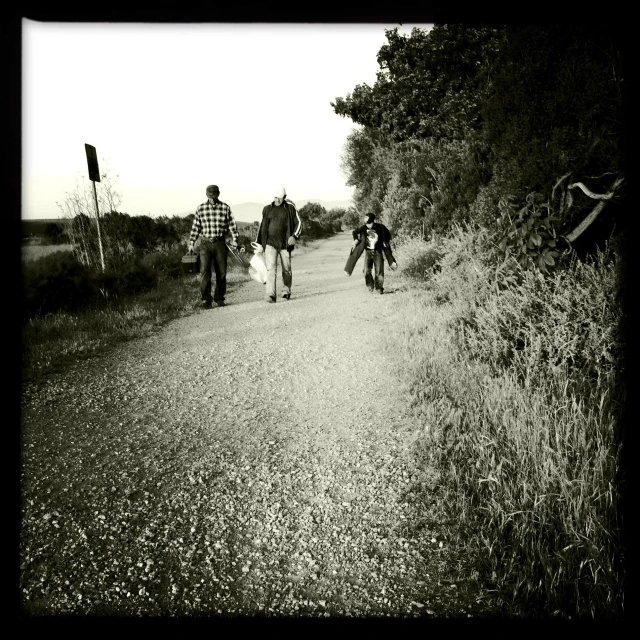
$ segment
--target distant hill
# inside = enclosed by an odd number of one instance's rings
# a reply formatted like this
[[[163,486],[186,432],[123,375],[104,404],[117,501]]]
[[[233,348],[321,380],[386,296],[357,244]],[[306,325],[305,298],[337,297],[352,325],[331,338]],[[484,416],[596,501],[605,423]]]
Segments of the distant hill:
[[[260,203],[252,202],[246,202],[238,204],[230,204],[235,219],[239,222],[252,223],[260,220],[262,211],[267,202]],[[38,219],[22,219],[23,235],[42,234],[47,223],[54,222],[60,224],[63,220],[60,218],[42,218]],[[329,201],[318,199],[292,199],[298,209],[302,208],[306,204],[310,202],[317,203],[324,207],[327,211],[334,208],[342,208],[346,209],[353,205],[351,200],[343,200]],[[174,216],[183,217],[194,213],[194,209],[174,214],[167,216],[170,218]],[[153,218],[159,217],[154,214]]]
[[[251,222],[258,221],[261,219],[261,214],[265,204],[252,202],[247,202],[235,205],[230,205],[235,221]]]
[[[234,205],[230,205],[235,219],[241,221],[251,222],[260,220],[263,208],[267,203],[246,202]],[[327,210],[335,208],[347,208],[352,205],[352,201],[348,200],[327,201],[318,199],[304,199],[298,200],[292,199],[298,209],[302,208],[306,204],[310,202],[318,203]]]

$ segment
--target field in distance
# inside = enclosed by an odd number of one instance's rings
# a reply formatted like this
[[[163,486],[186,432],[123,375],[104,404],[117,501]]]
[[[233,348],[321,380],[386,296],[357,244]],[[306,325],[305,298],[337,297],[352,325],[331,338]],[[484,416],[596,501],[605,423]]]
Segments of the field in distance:
[[[22,261],[26,262],[39,259],[40,258],[53,253],[61,251],[73,251],[73,244],[46,245],[38,244],[27,244],[22,246],[21,253]]]

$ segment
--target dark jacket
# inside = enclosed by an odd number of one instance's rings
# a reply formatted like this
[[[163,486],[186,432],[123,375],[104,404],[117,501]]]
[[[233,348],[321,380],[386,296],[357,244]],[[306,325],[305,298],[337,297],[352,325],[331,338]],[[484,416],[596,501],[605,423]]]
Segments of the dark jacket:
[[[378,236],[378,238],[374,247],[374,250],[382,252],[384,247],[390,248],[391,234],[386,226],[380,223],[374,222],[371,229],[376,232]],[[367,228],[366,223],[352,232],[353,238],[355,240],[361,240],[366,236]]]
[[[365,249],[366,241],[366,224],[352,232],[354,240],[358,240],[358,244],[352,248],[344,269],[345,273],[350,276],[357,262]],[[388,229],[384,225],[380,224],[378,226],[383,228],[376,230],[380,238],[386,238],[381,241],[381,250],[385,256],[389,265],[393,266],[396,262],[391,249],[390,244],[391,235]]]
[[[272,203],[264,207],[262,214],[262,221],[256,238],[256,242],[262,245],[264,251],[269,240],[268,235],[269,222],[273,213],[282,211],[283,208],[288,215],[286,217],[285,228],[282,229],[285,246],[288,251],[292,251],[294,247],[286,244],[289,237],[293,236],[296,240],[299,239],[303,229],[301,220],[294,203],[286,199],[281,206],[277,207]]]

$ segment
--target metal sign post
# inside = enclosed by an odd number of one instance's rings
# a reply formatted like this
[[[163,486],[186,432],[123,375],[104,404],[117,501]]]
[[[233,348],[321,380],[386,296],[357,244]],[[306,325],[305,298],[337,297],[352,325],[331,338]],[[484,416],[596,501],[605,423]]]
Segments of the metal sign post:
[[[98,236],[98,240],[101,260],[102,270],[105,271],[105,266],[101,236],[99,218],[99,212],[95,182],[100,181],[100,177],[96,150],[93,146],[85,143],[85,147],[88,165],[89,177],[93,185],[93,189],[96,213],[96,219]]]

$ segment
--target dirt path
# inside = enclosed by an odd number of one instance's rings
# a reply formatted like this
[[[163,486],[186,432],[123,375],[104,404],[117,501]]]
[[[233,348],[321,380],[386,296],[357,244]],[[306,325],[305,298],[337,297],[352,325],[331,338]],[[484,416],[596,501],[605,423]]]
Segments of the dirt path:
[[[409,448],[416,420],[402,402],[402,385],[396,374],[392,336],[404,293],[395,290],[394,274],[387,274],[386,295],[372,295],[365,289],[360,263],[350,279],[342,271],[350,242],[350,234],[340,234],[302,255],[293,255],[293,299],[272,305],[263,302],[263,286],[251,281],[230,294],[225,308],[206,310],[172,322],[154,336],[116,347],[109,356],[84,362],[23,392],[23,507],[21,545],[21,599],[26,613],[226,615],[467,615],[468,598],[460,600],[455,585],[445,583],[452,563],[440,524],[429,521],[428,507],[411,499],[421,479],[412,466]]]

